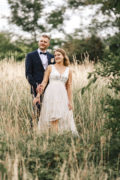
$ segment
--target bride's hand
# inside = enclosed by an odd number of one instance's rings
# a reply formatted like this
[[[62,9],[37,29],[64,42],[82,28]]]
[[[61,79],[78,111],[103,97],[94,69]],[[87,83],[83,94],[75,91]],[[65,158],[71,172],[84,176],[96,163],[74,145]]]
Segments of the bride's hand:
[[[42,84],[39,84],[38,89],[38,91],[41,95],[43,92],[44,88]]]
[[[68,106],[69,110],[72,110],[73,108],[71,103],[68,103]]]

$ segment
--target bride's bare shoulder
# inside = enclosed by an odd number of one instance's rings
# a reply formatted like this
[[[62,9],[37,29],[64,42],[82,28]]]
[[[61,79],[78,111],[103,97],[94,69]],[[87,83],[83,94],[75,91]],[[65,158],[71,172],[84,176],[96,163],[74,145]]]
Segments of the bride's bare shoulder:
[[[47,67],[47,71],[51,72],[52,68],[52,65],[48,65]]]
[[[69,68],[69,75],[72,75],[72,71],[73,71],[71,67],[67,67]]]

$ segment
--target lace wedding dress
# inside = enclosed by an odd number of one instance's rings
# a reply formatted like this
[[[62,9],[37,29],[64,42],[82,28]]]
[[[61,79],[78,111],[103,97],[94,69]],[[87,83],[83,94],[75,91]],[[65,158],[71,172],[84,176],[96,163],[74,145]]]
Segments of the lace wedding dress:
[[[42,107],[38,124],[38,129],[41,131],[49,130],[48,129],[50,126],[50,121],[59,120],[59,124],[58,129],[59,132],[70,131],[75,134],[78,134],[73,117],[73,111],[68,109],[68,97],[65,85],[66,81],[67,83],[69,72],[69,67],[66,67],[65,71],[61,74],[58,71],[54,65],[51,65],[52,69],[52,70],[49,77],[49,83],[45,91],[42,104]]]

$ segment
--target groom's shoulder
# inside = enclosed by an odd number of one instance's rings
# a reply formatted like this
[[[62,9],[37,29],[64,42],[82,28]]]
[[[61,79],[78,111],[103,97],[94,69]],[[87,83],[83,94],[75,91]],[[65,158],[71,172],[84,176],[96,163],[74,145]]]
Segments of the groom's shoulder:
[[[48,56],[51,56],[49,57],[54,58],[54,55],[51,53],[47,51]]]
[[[37,53],[37,50],[35,50],[33,51],[28,53],[27,56],[31,56]]]

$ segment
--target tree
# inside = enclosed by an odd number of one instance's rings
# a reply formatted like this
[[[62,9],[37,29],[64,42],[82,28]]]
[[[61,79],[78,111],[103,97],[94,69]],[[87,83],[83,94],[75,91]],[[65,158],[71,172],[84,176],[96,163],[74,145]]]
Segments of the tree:
[[[120,153],[120,142],[119,144],[120,136],[120,62],[119,64],[120,50],[118,55],[111,52],[107,58],[104,58],[104,62],[103,60],[101,66],[103,67],[99,69],[96,69],[96,71],[94,75],[105,77],[109,79],[109,88],[113,90],[114,92],[114,96],[109,94],[106,97],[106,103],[104,109],[106,116],[107,114],[104,126],[102,131],[102,135],[109,137],[110,135],[109,143],[106,144],[106,148],[107,152],[109,150],[109,154],[104,158],[106,159],[108,164],[112,166],[115,171],[120,168],[120,164],[118,161],[118,160]],[[106,152],[105,152],[106,155],[108,153]]]
[[[97,77],[101,76],[102,77],[106,77],[109,81],[109,86],[108,86],[114,93],[114,95],[108,94],[106,97],[105,101],[106,103],[104,109],[106,117],[104,126],[102,131],[102,135],[106,136],[106,138],[110,137],[109,142],[106,143],[105,153],[104,151],[105,156],[104,157],[106,161],[106,164],[112,166],[116,173],[120,168],[119,155],[120,157],[120,142],[119,144],[120,136],[120,32],[118,32],[113,36],[107,39],[107,43],[108,47],[105,51],[105,53],[103,59],[100,63],[101,66],[97,67],[95,72],[91,74],[92,76],[93,74],[94,78],[90,80],[87,86],[88,87],[83,88],[82,93],[94,82],[96,81]],[[116,0],[115,1],[109,0],[103,1],[105,0],[99,0],[97,1],[91,0],[91,3],[97,2],[98,3],[102,3],[101,9],[104,14],[112,15],[111,14],[112,11],[115,14],[116,18],[113,24],[113,26],[115,26],[120,30],[120,19],[117,18],[120,17],[120,1]],[[106,21],[106,25],[107,27],[107,23]]]
[[[43,4],[44,2],[43,0],[39,1],[39,0],[8,0],[9,6],[10,4],[11,12],[12,16],[10,18],[10,22],[13,23],[22,28],[23,31],[29,32],[33,35],[35,42],[36,40],[37,32],[45,32],[45,26],[39,21],[42,16],[42,14],[44,6]]]
[[[11,38],[9,33],[5,32],[0,32],[0,43],[1,41],[0,46],[0,59],[4,59],[6,57],[10,57],[12,52],[15,51],[15,45],[11,42]]]
[[[95,6],[99,6],[99,8],[96,13],[96,17],[93,17],[93,21],[92,22],[93,26],[91,28],[90,26],[90,31],[95,30],[97,31],[98,28],[98,31],[102,30],[103,28],[110,27],[118,27],[116,28],[120,29],[120,17],[119,19],[120,11],[120,1],[118,0],[90,0],[92,1],[88,0],[67,0],[68,4],[69,9],[70,8],[77,9],[82,6],[86,6],[90,5]],[[100,22],[98,20],[98,14],[100,17],[100,13],[102,12],[102,14],[107,16],[104,21]],[[115,20],[113,22],[113,15],[115,16]]]
[[[31,33],[31,35],[33,35],[35,42],[37,38],[37,35],[41,33],[42,32],[52,32],[50,31],[55,30],[59,31],[64,32],[63,23],[65,18],[64,15],[66,9],[65,6],[52,6],[53,4],[54,3],[49,4],[49,1],[39,0],[8,0],[9,6],[10,4],[11,12],[12,16],[10,18],[10,22],[17,25],[17,26],[21,27],[23,31]],[[51,5],[51,11],[49,12],[45,11],[47,10],[46,6],[50,7]]]
[[[60,25],[63,25],[65,17],[64,18],[64,14],[66,10],[67,9],[63,6],[64,7],[59,8],[61,7],[57,8],[50,13],[47,19],[47,23],[51,25],[51,26],[50,30],[57,29],[59,31],[65,32],[64,31],[64,30],[63,26]]]
[[[82,61],[84,61],[85,57],[85,55],[89,55],[89,60],[91,60],[97,62],[98,58],[99,59],[101,60],[103,56],[104,46],[104,45],[100,38],[93,35],[94,36],[88,37],[90,38],[78,39],[74,39],[72,38],[66,42],[64,44],[63,48],[66,50],[68,55],[69,55],[70,59],[73,59],[73,56],[75,56],[77,60]]]
[[[14,41],[12,41],[12,38],[13,34],[11,34],[8,32],[0,32],[0,43],[1,41],[0,46],[0,60],[4,60],[2,59],[7,58],[15,57],[13,58],[17,61],[19,61],[23,60],[28,52],[32,51],[32,50],[37,48],[37,44],[38,43],[34,42],[29,41],[29,43],[26,39],[26,41],[21,39],[20,38]]]

